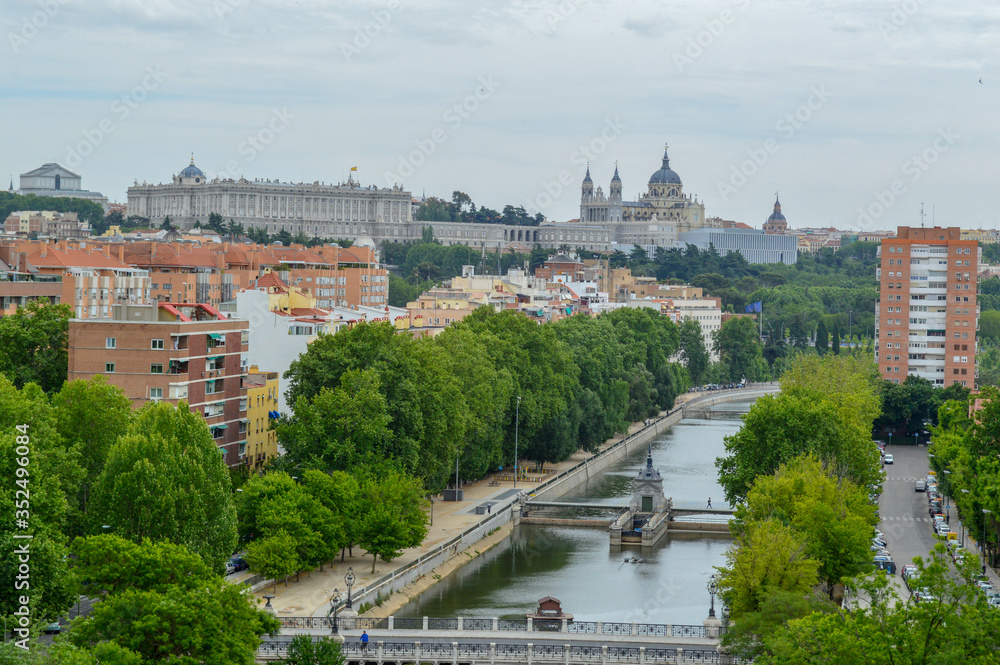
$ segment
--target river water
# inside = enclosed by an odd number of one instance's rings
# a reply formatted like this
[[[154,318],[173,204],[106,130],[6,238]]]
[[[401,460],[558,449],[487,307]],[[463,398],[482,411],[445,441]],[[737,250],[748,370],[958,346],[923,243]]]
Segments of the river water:
[[[562,609],[582,621],[632,621],[653,623],[700,624],[708,614],[709,596],[705,587],[716,565],[722,565],[730,539],[722,536],[668,535],[653,549],[633,546],[611,549],[607,529],[519,525],[510,538],[447,577],[394,614],[401,616],[458,617],[523,617],[525,612],[535,609],[539,598],[550,595],[562,600]],[[720,419],[684,419],[652,442],[653,463],[664,479],[664,492],[679,507],[704,507],[710,497],[715,507],[725,506],[714,462],[724,451],[723,438],[739,430],[738,414],[746,411],[752,402],[733,402],[712,407]],[[625,506],[631,497],[631,480],[646,461],[646,450],[638,451],[558,500]],[[642,563],[625,563],[625,557],[641,557]]]

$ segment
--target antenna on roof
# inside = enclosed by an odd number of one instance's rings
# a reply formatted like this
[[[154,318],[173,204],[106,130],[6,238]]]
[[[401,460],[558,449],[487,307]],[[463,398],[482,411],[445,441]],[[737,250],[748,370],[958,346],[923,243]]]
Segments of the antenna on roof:
[[[925,214],[924,209],[924,205],[922,202],[921,205],[920,215],[921,221],[921,228],[924,228],[925,224],[924,225]]]

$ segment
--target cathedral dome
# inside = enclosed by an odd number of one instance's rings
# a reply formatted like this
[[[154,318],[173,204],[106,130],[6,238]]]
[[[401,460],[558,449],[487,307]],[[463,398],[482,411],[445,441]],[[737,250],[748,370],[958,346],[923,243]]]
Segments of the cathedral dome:
[[[649,185],[660,184],[682,184],[679,175],[669,167],[669,158],[665,147],[661,168],[652,174],[649,181]]]
[[[194,165],[193,155],[191,159],[190,165],[181,171],[180,176],[187,178],[192,178],[197,177],[204,178],[205,174],[199,168]]]
[[[621,181],[618,170],[617,164],[616,163],[615,170],[615,171],[611,181],[613,183],[621,183]]]
[[[769,216],[767,221],[786,221],[786,217],[782,214],[780,200],[776,197],[772,214]]]

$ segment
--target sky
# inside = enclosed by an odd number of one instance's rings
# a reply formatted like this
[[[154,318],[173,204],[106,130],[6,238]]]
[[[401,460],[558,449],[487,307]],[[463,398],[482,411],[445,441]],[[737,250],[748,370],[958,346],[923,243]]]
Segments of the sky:
[[[674,0],[669,3],[638,0],[371,0],[4,0],[0,5],[3,139],[0,145],[0,175],[17,175],[54,160],[81,175],[83,186],[123,203],[132,182],[167,182],[192,159],[210,176],[341,183],[355,166],[361,184],[400,185],[417,195],[449,197],[457,189],[494,210],[512,203],[559,222],[579,217],[580,183],[589,162],[594,182],[606,191],[617,162],[627,201],[643,194],[669,143],[670,164],[710,215],[762,226],[778,192],[790,227],[834,226],[841,229],[872,230],[924,223],[995,229],[1000,125],[995,118],[1000,98],[1000,3],[860,0]]]

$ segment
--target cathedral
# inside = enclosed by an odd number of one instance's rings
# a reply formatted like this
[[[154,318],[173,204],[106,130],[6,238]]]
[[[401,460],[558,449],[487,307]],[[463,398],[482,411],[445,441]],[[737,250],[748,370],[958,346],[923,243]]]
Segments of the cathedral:
[[[684,194],[682,181],[678,174],[670,168],[670,160],[665,146],[661,167],[650,176],[646,193],[634,201],[622,201],[622,184],[617,165],[606,196],[600,186],[595,189],[588,165],[587,172],[582,184],[580,224],[607,225],[620,228],[616,238],[618,242],[628,243],[630,238],[655,237],[666,240],[668,236],[713,225],[705,216],[704,205],[692,196]],[[637,242],[635,244],[666,244],[659,242]]]

